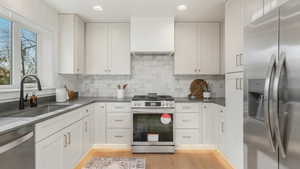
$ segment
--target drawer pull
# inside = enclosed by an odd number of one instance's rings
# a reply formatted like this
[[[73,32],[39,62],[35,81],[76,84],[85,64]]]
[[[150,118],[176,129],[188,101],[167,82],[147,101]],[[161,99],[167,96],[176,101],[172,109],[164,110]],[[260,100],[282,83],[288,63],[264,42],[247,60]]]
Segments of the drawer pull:
[[[71,145],[71,134],[72,133],[68,132],[68,144]]]
[[[115,109],[124,109],[124,107],[120,106],[115,106]]]
[[[188,106],[183,106],[182,109],[187,110],[192,108]]]
[[[67,142],[68,138],[67,140],[67,135],[64,134],[64,147],[66,148],[68,144],[68,140]]]
[[[116,138],[123,138],[125,136],[113,136]]]
[[[189,136],[184,136],[181,138],[187,139],[191,139],[193,137]]]
[[[191,122],[193,120],[182,120],[182,122]]]
[[[113,120],[116,122],[123,122],[125,120]]]

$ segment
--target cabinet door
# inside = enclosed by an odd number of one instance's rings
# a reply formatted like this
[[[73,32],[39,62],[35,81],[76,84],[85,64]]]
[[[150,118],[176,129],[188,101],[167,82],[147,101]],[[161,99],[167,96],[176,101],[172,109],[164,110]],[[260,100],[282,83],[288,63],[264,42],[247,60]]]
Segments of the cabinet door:
[[[67,138],[68,145],[63,151],[63,163],[64,169],[73,169],[75,166],[79,161],[81,157],[82,145],[82,138],[81,140],[82,134],[82,121],[80,121],[78,122],[73,124],[69,127],[65,129],[65,132],[64,132],[68,139]]]
[[[264,0],[249,0],[244,0],[244,25],[248,25],[250,23],[263,16],[264,8]],[[265,1],[269,1],[267,0],[265,0]]]
[[[94,124],[95,132],[94,130],[95,136],[95,144],[105,144],[106,142],[106,107],[105,103],[95,103],[94,106],[95,110],[94,115]]]
[[[90,120],[89,116],[84,119],[83,118],[82,125],[82,155],[86,154],[90,148],[91,133],[90,131],[91,127]]]
[[[184,74],[197,74],[197,69],[199,61],[198,56],[198,23],[177,23],[175,27],[175,74],[179,75]]]
[[[233,165],[237,168],[243,168],[243,82],[243,73],[233,73],[235,74],[226,75],[226,102],[225,125],[225,149],[224,151],[226,156]]]
[[[35,158],[36,169],[66,169],[64,168],[63,167],[63,148],[65,143],[63,137],[61,133],[57,133],[40,142],[36,144],[35,149],[36,153]]]
[[[287,0],[264,0],[264,15],[276,8],[289,1]]]
[[[200,23],[199,26],[199,55],[200,58],[199,61],[201,63],[197,64],[201,67],[198,67],[200,75],[201,74],[220,74],[220,24],[218,23]]]
[[[84,73],[84,60],[85,56],[84,52],[85,32],[85,27],[84,23],[78,16],[74,17],[74,27],[75,35],[74,49],[75,51],[74,58],[75,72],[78,73]]]
[[[103,74],[107,74],[109,68],[108,67],[109,62],[108,59],[108,25],[103,23],[88,23],[86,26],[86,73],[89,74],[99,74],[99,75]]]
[[[226,62],[226,73],[242,71],[243,69],[243,16],[243,8],[242,1],[240,0],[228,0],[226,4],[225,25],[225,52],[226,58],[225,56]]]
[[[130,25],[127,23],[111,23],[113,24],[109,24],[110,38],[109,37],[110,42],[109,53],[109,64],[110,74],[123,75],[130,75],[131,71],[131,66],[130,45]]]
[[[203,136],[204,134],[203,140],[204,144],[211,145],[216,145],[217,127],[217,109],[215,105],[213,104],[203,104],[203,116],[204,131]]]

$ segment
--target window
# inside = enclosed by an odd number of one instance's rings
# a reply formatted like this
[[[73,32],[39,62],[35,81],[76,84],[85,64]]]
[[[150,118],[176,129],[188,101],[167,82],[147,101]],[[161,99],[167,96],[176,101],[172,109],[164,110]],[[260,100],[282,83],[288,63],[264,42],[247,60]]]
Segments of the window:
[[[26,29],[22,29],[20,30],[21,36],[21,53],[22,71],[23,75],[33,74],[37,74],[37,33],[30,31]]]
[[[12,83],[12,22],[3,18],[0,18],[0,85],[11,85]]]
[[[18,84],[22,77],[26,75],[31,74],[37,75],[38,73],[37,67],[38,37],[38,33],[18,22],[16,22],[0,17],[0,87],[18,87]],[[31,83],[36,82],[32,79],[26,79],[26,83]],[[34,87],[33,83],[25,86],[28,87]]]

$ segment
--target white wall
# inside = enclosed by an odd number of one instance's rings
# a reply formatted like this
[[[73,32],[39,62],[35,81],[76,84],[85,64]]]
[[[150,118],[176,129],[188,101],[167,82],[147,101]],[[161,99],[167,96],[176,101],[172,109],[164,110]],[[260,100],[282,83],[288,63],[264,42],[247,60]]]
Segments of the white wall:
[[[44,1],[40,0],[0,0],[0,14],[26,25],[39,31],[41,38],[41,46],[40,50],[41,54],[38,59],[42,66],[40,67],[39,74],[40,77],[45,90],[37,94],[44,95],[49,95],[53,94],[55,88],[58,84],[57,66],[58,48],[58,30],[59,26],[58,17],[58,12],[54,9],[48,6]],[[0,89],[0,102],[2,102],[10,100],[14,100],[18,98],[18,90],[12,89],[11,90],[5,89]]]

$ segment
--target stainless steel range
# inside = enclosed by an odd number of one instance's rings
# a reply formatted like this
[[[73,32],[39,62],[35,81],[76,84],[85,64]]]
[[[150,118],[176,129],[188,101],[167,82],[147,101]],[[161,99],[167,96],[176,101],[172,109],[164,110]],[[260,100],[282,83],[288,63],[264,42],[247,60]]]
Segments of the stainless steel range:
[[[133,143],[132,145],[133,153],[175,153],[174,132],[174,126],[173,119],[174,121],[175,103],[174,98],[170,96],[165,96],[153,94],[147,94],[149,95],[138,96],[134,96],[132,100],[133,122]]]

